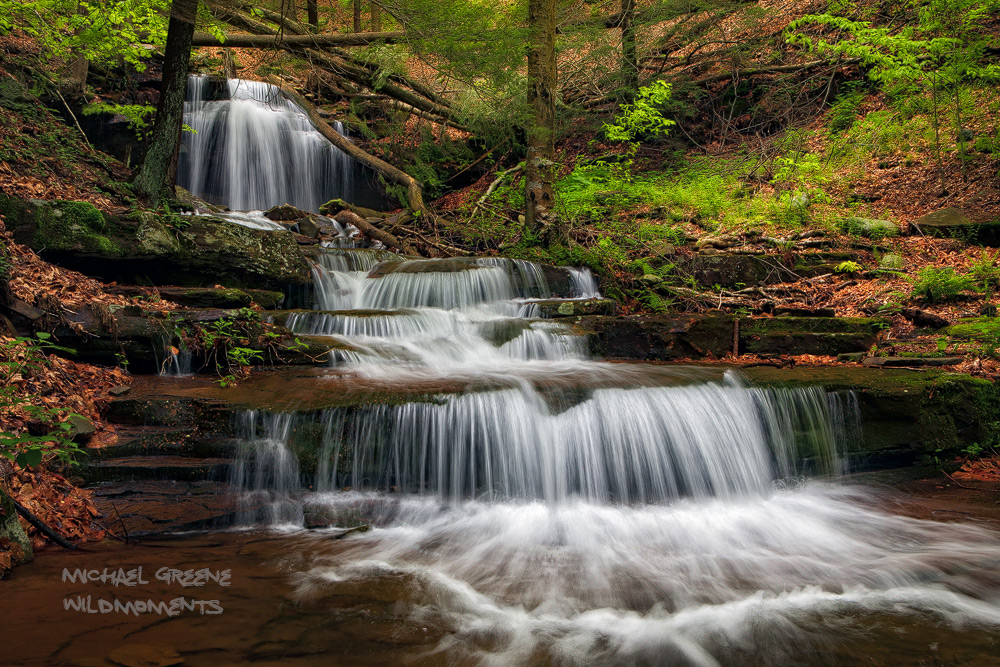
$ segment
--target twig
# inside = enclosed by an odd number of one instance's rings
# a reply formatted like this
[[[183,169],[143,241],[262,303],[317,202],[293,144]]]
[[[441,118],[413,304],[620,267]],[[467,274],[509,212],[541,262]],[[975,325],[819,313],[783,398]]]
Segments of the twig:
[[[945,476],[955,484],[961,488],[969,490],[983,491],[988,492],[996,493],[1000,493],[1000,489],[988,489],[969,486],[963,484],[954,478],[942,469],[938,468]]]

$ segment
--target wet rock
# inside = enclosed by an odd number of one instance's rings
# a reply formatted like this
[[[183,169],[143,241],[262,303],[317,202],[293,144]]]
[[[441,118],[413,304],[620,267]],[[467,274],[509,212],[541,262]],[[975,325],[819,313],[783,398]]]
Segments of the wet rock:
[[[645,274],[637,280],[642,284],[649,287],[655,286],[663,282],[663,278],[654,274]]]
[[[301,210],[289,204],[281,204],[273,207],[264,213],[265,217],[273,221],[282,222],[293,221],[308,218],[309,213]]]
[[[1000,221],[995,220],[987,223],[976,223],[969,219],[962,210],[954,207],[947,207],[928,213],[910,224],[914,231],[929,236],[957,239],[970,243],[976,243],[993,247],[1000,246]]]
[[[700,254],[672,259],[681,273],[694,277],[698,284],[705,286],[717,285],[728,288],[781,283],[834,272],[837,265],[844,261],[855,259],[854,254],[837,252],[813,252],[797,254],[791,261],[779,255],[756,255],[716,252],[712,254]]]
[[[670,360],[682,358],[721,357],[734,352],[734,335],[737,339],[739,352],[766,355],[835,355],[843,353],[866,351],[874,343],[882,325],[880,320],[865,318],[809,317],[740,317],[738,330],[733,315],[692,315],[676,316],[657,315],[616,317],[589,316],[578,319],[578,326],[591,332],[591,349],[594,354],[609,358],[635,360]]]
[[[873,239],[879,239],[900,236],[900,229],[896,224],[890,221],[886,220],[862,218],[855,217],[844,220],[842,224],[842,228],[846,233],[853,234]]]
[[[23,200],[0,194],[0,210],[17,242],[30,246],[48,260],[104,280],[125,283],[179,283],[185,285],[211,285],[224,282],[227,286],[283,289],[289,285],[307,285],[311,282],[309,266],[291,235],[277,231],[252,229],[220,218],[135,211],[119,216],[107,216],[87,202]]]
[[[860,363],[865,356],[865,352],[853,352],[851,353],[842,353],[837,355],[837,362],[856,363]]]
[[[774,309],[773,314],[777,316],[808,317],[836,317],[836,311],[832,308],[816,308],[794,307],[778,307]]]
[[[321,230],[320,225],[317,224],[312,217],[310,217],[299,221],[298,226],[300,234],[307,237],[316,238],[319,236]]]
[[[104,289],[110,293],[128,296],[147,296],[156,292],[164,299],[193,308],[237,308],[246,307],[256,304],[265,310],[279,307],[286,297],[282,292],[266,290],[211,287],[210,288],[165,286],[154,288],[135,286],[109,286]]]
[[[68,434],[75,442],[86,443],[94,434],[96,429],[93,423],[85,417],[78,415],[71,415],[67,421],[70,427]]]
[[[613,315],[617,310],[618,305],[615,300],[603,299],[567,300],[557,299],[537,300],[530,302],[537,306],[540,316],[548,318],[554,318],[587,315]]]
[[[109,389],[109,394],[115,397],[123,396],[131,391],[131,387],[122,385],[117,385]]]

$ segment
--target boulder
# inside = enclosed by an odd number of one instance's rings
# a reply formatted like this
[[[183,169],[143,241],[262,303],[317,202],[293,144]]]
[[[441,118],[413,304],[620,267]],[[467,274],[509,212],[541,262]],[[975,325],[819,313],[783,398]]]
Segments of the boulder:
[[[121,216],[107,216],[87,202],[23,200],[0,194],[0,209],[16,241],[30,247],[50,261],[108,281],[143,283],[178,283],[184,285],[212,285],[220,282],[233,287],[259,287],[284,290],[288,285],[311,285],[310,267],[291,234],[278,231],[252,229],[217,217],[162,214],[149,211],[133,211]]]
[[[309,213],[301,210],[289,204],[281,204],[273,207],[264,213],[265,217],[273,221],[280,222],[284,222],[300,220],[308,217]]]
[[[1000,220],[983,223],[978,223],[971,221],[962,210],[954,207],[947,207],[929,213],[912,222],[911,227],[915,232],[934,237],[949,238],[995,247],[1000,246]]]
[[[905,267],[905,261],[903,257],[897,254],[890,253],[882,256],[879,260],[879,270],[888,271],[902,271]]]
[[[846,233],[859,235],[867,238],[876,239],[899,236],[901,231],[896,224],[887,220],[873,219],[854,217],[843,220],[842,227]]]
[[[189,287],[163,286],[154,288],[138,286],[116,286],[106,286],[105,292],[127,296],[150,296],[155,291],[164,299],[192,308],[242,308],[255,303],[263,309],[273,309],[279,307],[285,299],[285,294],[277,291],[212,287]]]

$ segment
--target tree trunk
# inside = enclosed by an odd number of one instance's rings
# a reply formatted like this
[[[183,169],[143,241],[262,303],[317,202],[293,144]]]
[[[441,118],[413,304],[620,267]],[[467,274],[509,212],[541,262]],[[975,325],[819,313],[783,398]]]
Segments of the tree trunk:
[[[307,21],[314,33],[318,28],[318,11],[317,0],[307,0]]]
[[[635,14],[635,0],[621,0],[621,37],[622,41],[621,78],[622,98],[633,98],[638,91],[639,85],[639,65],[637,52],[636,35],[634,24]]]
[[[133,180],[133,187],[136,194],[151,206],[158,207],[164,198],[172,198],[183,117],[183,106],[186,96],[188,69],[197,10],[198,0],[173,0],[164,55],[164,62],[161,87],[151,140],[142,162]]]
[[[531,116],[527,130],[527,150],[525,166],[526,194],[525,227],[528,234],[545,243],[557,242],[555,214],[552,210],[554,203],[554,156],[556,73],[555,42],[556,23],[555,18],[555,0],[529,0],[528,6],[529,36],[529,48],[527,66],[528,86],[527,95]]]
[[[353,31],[357,33],[361,32],[362,4],[362,0],[353,0]]]
[[[375,2],[370,2],[370,13],[371,23],[370,30],[373,32],[379,32],[381,29],[381,7]]]

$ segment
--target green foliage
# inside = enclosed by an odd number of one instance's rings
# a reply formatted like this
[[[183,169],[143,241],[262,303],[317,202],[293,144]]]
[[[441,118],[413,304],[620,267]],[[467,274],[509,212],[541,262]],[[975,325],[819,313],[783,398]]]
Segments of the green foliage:
[[[969,275],[978,289],[984,293],[991,294],[1000,288],[1000,266],[997,265],[997,254],[984,249],[979,257],[970,267]]]
[[[69,463],[81,450],[73,441],[71,418],[80,416],[63,409],[49,406],[34,395],[23,396],[17,393],[18,383],[34,373],[45,370],[50,364],[45,352],[74,352],[52,342],[51,334],[40,332],[34,338],[20,337],[0,343],[0,381],[0,418],[19,410],[41,425],[44,435],[33,435],[24,432],[0,431],[0,455],[24,468],[39,466],[45,456],[53,456],[59,460]]]
[[[74,54],[100,64],[128,64],[140,71],[145,70],[145,61],[152,54],[142,46],[148,43],[162,45],[165,41],[171,0],[0,0],[0,33],[5,33],[17,28],[36,38],[49,57],[67,59]]]
[[[844,131],[851,127],[857,120],[861,105],[864,99],[864,91],[852,86],[847,88],[844,92],[837,96],[827,116],[827,129],[832,134]]]
[[[151,117],[155,112],[155,107],[148,105],[126,105],[107,103],[86,104],[81,111],[86,116],[100,114],[120,115],[124,116],[130,128],[135,132],[137,139],[143,140],[151,128],[150,123]]]
[[[846,274],[852,274],[858,272],[862,269],[861,265],[853,261],[844,261],[836,266],[833,270],[837,273]]]
[[[926,267],[921,269],[914,283],[911,295],[916,298],[921,298],[931,303],[951,300],[974,288],[974,282],[970,277],[957,274],[953,268],[942,268]]]
[[[660,80],[652,82],[649,86],[641,87],[632,103],[619,105],[619,112],[610,123],[603,124],[604,136],[610,141],[627,143],[628,147],[625,160],[620,163],[620,167],[625,174],[630,171],[634,157],[641,142],[648,139],[658,138],[666,135],[675,122],[663,116],[664,106],[670,99],[672,88],[670,83]]]

